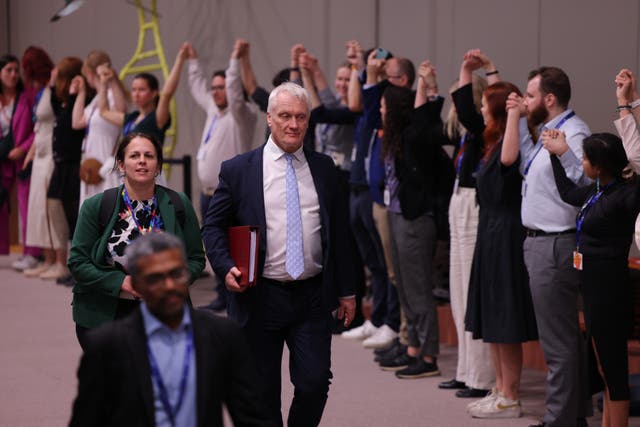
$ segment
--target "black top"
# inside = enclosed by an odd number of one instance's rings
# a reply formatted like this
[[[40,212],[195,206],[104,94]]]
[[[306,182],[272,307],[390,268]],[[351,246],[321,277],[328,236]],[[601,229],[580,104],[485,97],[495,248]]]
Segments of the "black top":
[[[52,138],[52,148],[54,161],[57,163],[66,162],[80,162],[82,153],[82,144],[85,133],[85,129],[75,130],[72,127],[72,111],[76,96],[70,96],[66,104],[63,104],[61,100],[57,98],[55,88],[51,87],[51,104],[55,117],[55,121]]]
[[[261,111],[266,113],[268,105],[268,100],[270,93],[263,88],[259,86],[255,90],[251,95],[252,100],[259,106]]]
[[[171,117],[167,122],[164,127],[160,128],[158,127],[156,115],[156,110],[154,110],[145,116],[141,121],[136,124],[133,124],[140,114],[137,110],[125,115],[123,127],[123,136],[131,132],[141,132],[156,137],[162,146],[164,143],[165,133],[171,124]]]
[[[627,180],[618,180],[604,189],[604,193],[590,209],[584,218],[581,235],[580,252],[587,256],[604,256],[609,257],[620,256],[627,257],[634,233],[636,217],[640,211],[640,183],[637,177]],[[556,155],[550,155],[557,188],[563,201],[574,206],[582,206],[596,191],[596,185],[579,187],[567,177],[564,168]]]
[[[412,111],[411,122],[404,130],[402,136],[402,154],[394,159],[395,173],[399,182],[398,195],[403,217],[409,220],[414,219],[425,213],[435,213],[438,196],[446,193],[445,188],[450,192],[452,182],[446,178],[453,176],[450,160],[442,148],[442,143],[444,138],[440,114],[444,100],[439,96],[436,100],[428,102]]]
[[[484,143],[482,135],[485,127],[483,117],[477,110],[473,100],[472,84],[470,83],[459,88],[451,94],[458,116],[460,123],[464,126],[467,131],[464,143],[464,155],[460,164],[459,181],[458,186],[476,188],[476,176],[479,168],[478,166],[483,155],[483,149]],[[460,150],[460,144],[458,143],[454,152],[453,158],[456,159]]]

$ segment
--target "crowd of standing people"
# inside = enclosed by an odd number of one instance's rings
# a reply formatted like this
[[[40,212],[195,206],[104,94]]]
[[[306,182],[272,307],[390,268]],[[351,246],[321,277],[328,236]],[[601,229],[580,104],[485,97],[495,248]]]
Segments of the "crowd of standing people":
[[[272,92],[259,86],[250,62],[250,43],[238,38],[233,47],[227,68],[206,77],[192,43],[183,42],[163,89],[153,74],[136,74],[128,91],[119,79],[107,53],[95,49],[83,60],[67,56],[55,64],[43,49],[29,46],[21,59],[11,55],[0,56],[0,255],[9,253],[9,195],[15,186],[24,251],[13,267],[27,275],[73,286],[73,317],[82,349],[94,349],[93,330],[117,320],[165,313],[144,303],[153,297],[142,283],[193,283],[203,272],[206,254],[216,276],[218,297],[207,308],[226,312],[243,330],[247,341],[236,344],[262,356],[254,362],[265,412],[249,414],[281,426],[280,393],[282,347],[286,344],[291,352],[290,373],[296,390],[289,415],[289,425],[318,425],[331,382],[330,335],[359,340],[374,353],[376,363],[402,380],[438,375],[439,336],[434,281],[434,258],[440,240],[450,243],[449,282],[452,313],[458,338],[458,361],[455,377],[438,385],[462,398],[476,398],[466,408],[474,418],[515,418],[523,415],[519,395],[524,343],[539,339],[547,365],[546,410],[539,426],[585,426],[593,393],[604,390],[603,426],[627,426],[629,405],[627,342],[632,322],[631,291],[627,259],[640,207],[640,185],[634,173],[640,169],[640,100],[633,72],[624,68],[615,78],[618,135],[595,132],[569,107],[572,93],[568,74],[558,67],[542,66],[530,72],[525,90],[503,80],[493,60],[478,48],[467,51],[461,59],[459,76],[445,95],[439,88],[436,66],[426,59],[417,66],[379,46],[366,52],[356,40],[346,42],[344,62],[336,70],[333,91],[315,55],[298,43],[291,48],[291,64],[276,75]],[[191,95],[207,116],[195,155],[201,188],[199,217],[187,196],[162,185],[163,139],[171,123],[169,106],[186,64]],[[178,240],[158,243],[165,251],[181,245],[185,264],[160,278],[133,277],[128,248],[142,235],[165,231]],[[248,287],[229,252],[228,227],[246,225],[259,227],[258,285]],[[267,115],[266,144],[255,148],[259,135],[259,111]],[[368,289],[372,299],[371,316],[365,320],[360,305]],[[175,416],[166,406],[155,410],[156,420]],[[444,121],[442,111],[447,95],[452,105]],[[585,331],[580,328],[579,311],[584,311]]]

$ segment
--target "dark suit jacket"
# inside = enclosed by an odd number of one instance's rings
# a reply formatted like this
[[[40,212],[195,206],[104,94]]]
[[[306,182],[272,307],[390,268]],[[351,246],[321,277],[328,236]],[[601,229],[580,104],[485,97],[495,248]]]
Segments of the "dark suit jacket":
[[[222,163],[218,185],[205,218],[202,233],[208,258],[217,276],[223,278],[235,264],[229,253],[227,231],[230,226],[247,225],[257,225],[260,229],[258,277],[261,277],[265,261],[267,239],[263,185],[263,154],[264,146]],[[323,257],[322,283],[323,289],[323,304],[329,312],[338,306],[338,297],[354,295],[354,273],[348,236],[348,208],[345,204],[346,198],[340,194],[343,186],[339,184],[338,170],[329,156],[304,149],[304,152],[312,175],[320,206],[321,230]],[[244,326],[259,299],[262,287],[259,278],[257,285],[243,293],[231,293],[228,310],[230,316]]]
[[[127,317],[104,325],[90,332],[85,353],[82,357],[78,373],[79,384],[70,426],[155,426],[153,388],[146,346],[146,337],[141,313],[139,309]],[[248,346],[241,331],[232,321],[202,311],[192,310],[191,315],[193,329],[197,380],[197,426],[223,426],[222,415],[222,403],[225,403],[236,426],[259,426],[268,425],[255,383],[254,366],[250,356]]]

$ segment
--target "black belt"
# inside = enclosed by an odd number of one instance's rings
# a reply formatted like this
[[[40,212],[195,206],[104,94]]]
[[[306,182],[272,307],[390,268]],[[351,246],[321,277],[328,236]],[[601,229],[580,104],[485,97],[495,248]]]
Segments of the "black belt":
[[[287,288],[313,283],[318,283],[318,281],[321,281],[322,274],[320,273],[312,277],[301,280],[281,281],[276,280],[263,277],[261,281],[266,284],[271,285]]]
[[[575,229],[571,229],[558,232],[546,232],[539,230],[535,230],[526,228],[526,236],[529,237],[535,238],[535,237],[558,236],[564,235],[575,234],[576,230]]]

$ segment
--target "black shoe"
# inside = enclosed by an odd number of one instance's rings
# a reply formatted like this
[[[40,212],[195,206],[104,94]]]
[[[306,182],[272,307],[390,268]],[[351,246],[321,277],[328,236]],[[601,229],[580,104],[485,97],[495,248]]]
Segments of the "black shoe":
[[[214,311],[218,312],[227,310],[227,301],[224,299],[219,298],[206,305],[197,308]]]
[[[406,379],[411,379],[435,376],[440,374],[436,361],[432,363],[427,362],[420,358],[421,359],[417,359],[407,367],[403,369],[397,371],[395,374],[397,378]]]
[[[381,356],[391,351],[396,347],[401,345],[399,339],[400,338],[395,338],[390,345],[391,346],[380,348],[376,348],[373,353],[377,356]]]
[[[409,354],[405,353],[392,359],[385,359],[380,361],[380,366],[382,370],[389,371],[396,371],[407,368],[410,364],[414,363],[417,359],[408,355]]]
[[[407,349],[407,346],[399,344],[390,348],[385,352],[381,354],[374,357],[374,362],[380,362],[384,360],[394,359],[396,357],[406,353]]]
[[[467,388],[465,383],[457,380],[454,377],[453,379],[439,383],[438,388],[443,389],[463,389]]]
[[[468,387],[463,389],[459,390],[455,393],[455,396],[459,398],[482,398],[486,396],[490,391],[491,390],[482,389],[470,388]]]

